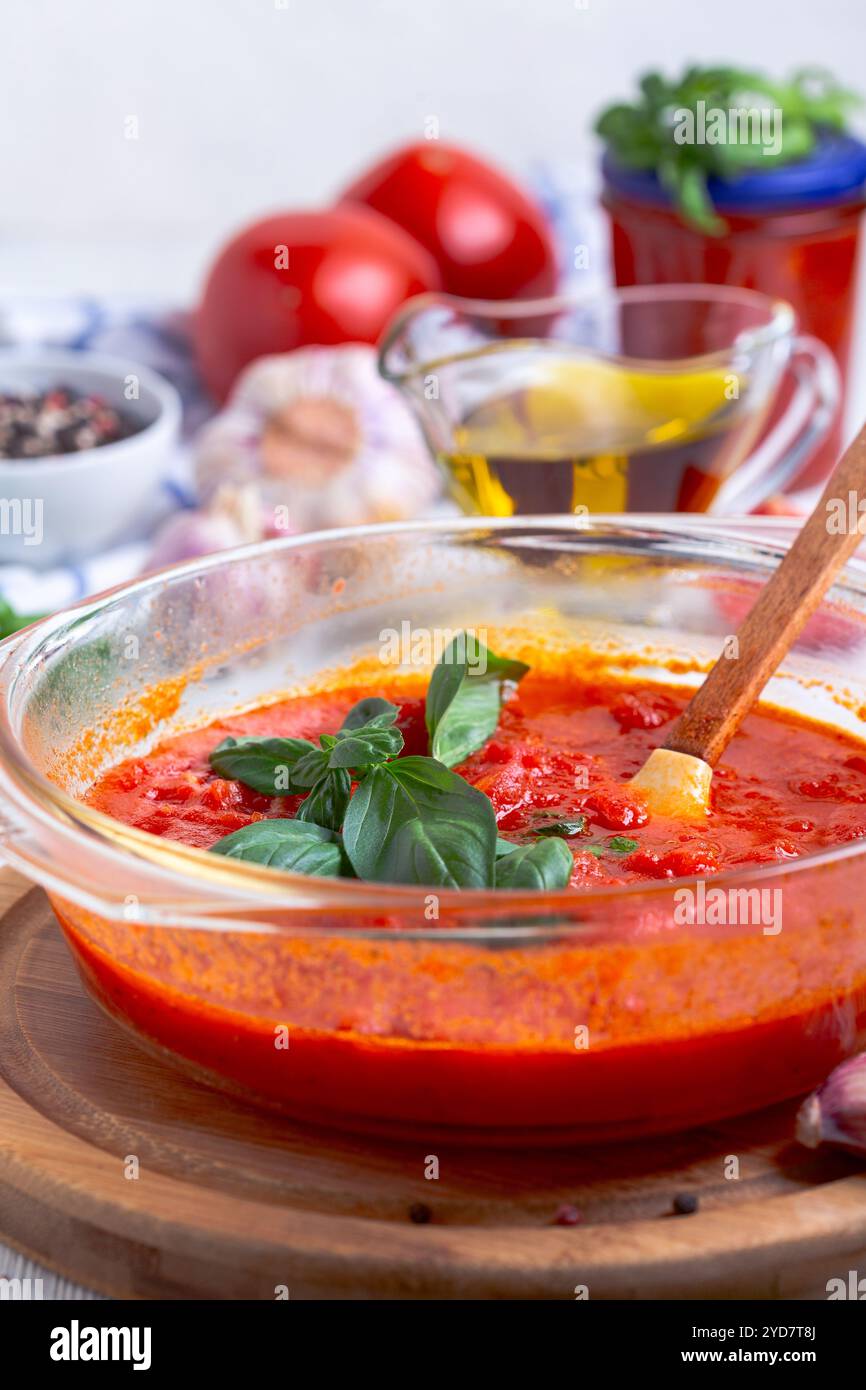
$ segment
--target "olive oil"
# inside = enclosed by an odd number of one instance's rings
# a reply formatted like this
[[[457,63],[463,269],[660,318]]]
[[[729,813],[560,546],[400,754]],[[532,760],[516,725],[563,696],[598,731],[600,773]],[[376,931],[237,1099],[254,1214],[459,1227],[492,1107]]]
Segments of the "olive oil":
[[[439,455],[453,496],[466,512],[495,516],[572,512],[707,511],[721,484],[746,455],[763,421],[742,378],[717,368],[687,371],[625,368],[599,359],[576,360],[571,355],[568,360],[542,359],[529,382],[523,373],[519,387],[502,383],[470,409],[453,429],[453,446]]]

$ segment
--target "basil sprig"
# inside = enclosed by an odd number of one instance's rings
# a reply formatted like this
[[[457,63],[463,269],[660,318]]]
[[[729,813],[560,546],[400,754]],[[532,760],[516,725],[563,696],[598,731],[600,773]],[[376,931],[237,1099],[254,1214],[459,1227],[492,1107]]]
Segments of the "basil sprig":
[[[861,104],[858,95],[839,86],[826,71],[803,69],[784,82],[769,78],[763,73],[726,66],[700,68],[691,65],[680,77],[670,79],[655,71],[642,76],[635,98],[608,106],[597,119],[595,127],[619,163],[631,169],[654,169],[687,223],[714,237],[729,230],[714,208],[706,182],[712,177],[730,180],[757,167],[764,169],[792,163],[811,153],[830,132],[845,130],[852,109]],[[728,118],[703,134],[708,138],[694,138],[701,127],[701,113],[727,113]],[[731,118],[742,110],[747,118],[742,122]]]
[[[607,849],[616,854],[625,855],[633,852],[639,848],[638,842],[628,837],[616,835],[610,838],[605,845],[595,843],[581,846],[582,852],[588,852],[600,859]]]
[[[351,794],[351,777],[349,772],[343,769],[327,771],[314,785],[309,795],[302,802],[295,815],[298,820],[315,824],[337,832],[341,829],[349,803]]]
[[[613,853],[622,854],[629,854],[635,851],[639,848],[638,842],[631,838],[625,836],[617,835],[608,840],[608,846]]]
[[[337,834],[321,826],[296,819],[271,818],[254,822],[224,837],[211,846],[211,851],[232,858],[261,864],[277,869],[315,876],[345,876],[352,873]]]
[[[486,796],[435,759],[413,756],[372,768],[360,784],[349,806],[343,829],[345,849],[358,876],[370,881],[480,888],[492,885],[496,839],[496,824],[492,804]]]
[[[561,837],[572,837],[583,833],[587,830],[588,819],[586,815],[581,814],[572,819],[534,823],[531,829],[532,834],[538,837],[556,836]]]
[[[368,724],[372,724],[377,727],[382,727],[395,722],[399,714],[399,709],[389,701],[379,697],[366,697],[358,701],[346,715],[341,726],[341,730],[352,730]]]
[[[367,722],[342,728],[335,734],[321,734],[318,749],[309,739],[248,736],[241,739],[227,738],[210,753],[210,764],[221,776],[240,781],[263,795],[291,795],[314,788],[330,773],[338,770],[367,768],[397,755],[403,747],[402,734],[392,725],[399,711],[389,704],[387,710],[379,711]]]
[[[401,756],[404,738],[396,726],[399,708],[378,696],[362,699],[348,712],[338,732],[319,735],[318,747],[309,739],[260,737],[227,738],[209,756],[214,770],[270,796],[308,792],[294,819],[265,819],[223,838],[212,847],[215,852],[297,872],[331,876],[355,876],[372,882],[464,888],[555,889],[568,885],[573,859],[566,842],[551,835],[520,847],[498,837],[492,804],[486,796],[450,768],[485,743],[496,728],[506,683],[519,681],[528,668],[523,663],[500,658],[468,634],[458,634],[435,669],[427,698],[427,720],[434,756]]]
[[[449,644],[434,670],[427,693],[425,710],[431,755],[449,767],[459,764],[488,740],[497,727],[503,697],[508,683],[517,683],[528,672],[527,664],[497,656],[470,633],[459,633]]]
[[[523,846],[497,860],[495,868],[495,884],[496,888],[551,890],[559,889],[567,885],[574,867],[573,856],[564,839],[546,837],[531,844]]]
[[[361,769],[374,766],[398,755],[403,746],[402,734],[394,727],[384,726],[374,720],[360,727],[340,730],[331,740],[329,736],[322,736],[323,746],[328,747],[328,769],[348,768]],[[376,719],[383,719],[389,716],[381,715]]]
[[[321,774],[297,811],[298,818],[336,830],[341,830],[351,798],[351,770],[358,774],[399,754],[403,745],[402,735],[393,725],[400,711],[389,702],[374,697],[360,701],[350,710],[337,734],[320,736],[321,753],[306,756],[312,767],[312,755],[320,759]]]
[[[322,773],[316,767],[308,764],[309,754],[319,754],[313,743],[308,739],[248,736],[238,739],[229,736],[210,753],[210,766],[224,778],[240,781],[263,795],[291,795],[310,788]]]

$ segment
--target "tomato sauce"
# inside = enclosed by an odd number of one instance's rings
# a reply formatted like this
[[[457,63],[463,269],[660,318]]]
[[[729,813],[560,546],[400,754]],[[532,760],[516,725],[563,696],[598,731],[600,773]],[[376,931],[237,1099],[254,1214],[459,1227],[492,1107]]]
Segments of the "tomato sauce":
[[[801,856],[866,836],[866,747],[823,726],[761,710],[748,717],[714,776],[711,812],[699,827],[653,818],[626,785],[687,699],[681,689],[580,677],[561,671],[530,672],[503,711],[496,735],[458,770],[492,799],[501,836],[523,843],[544,823],[572,819],[573,894],[585,933],[512,945],[437,938],[434,921],[425,940],[404,937],[400,921],[312,913],[295,935],[169,929],[108,922],[60,900],[54,903],[88,983],[109,1011],[201,1075],[312,1120],[402,1135],[454,1131],[479,1142],[559,1143],[669,1130],[734,1114],[803,1092],[866,1038],[866,930],[857,865],[852,859],[784,877],[785,929],[771,938],[756,928],[675,930],[670,916],[674,883],[770,863],[789,870]],[[402,687],[354,686],[289,699],[172,737],[147,755],[126,760],[99,777],[87,795],[88,804],[137,829],[201,848],[260,817],[293,815],[299,797],[265,797],[211,772],[208,754],[228,734],[308,736],[335,731],[346,711],[364,694],[386,695],[400,705],[406,753],[427,753],[422,699]],[[622,885],[654,888],[606,904],[585,890]],[[288,1050],[274,1046],[278,1029],[288,1029]],[[378,935],[351,930],[376,924]]]
[[[576,860],[572,882],[576,888],[711,874],[738,866],[782,861],[866,835],[866,747],[818,725],[757,713],[747,718],[713,779],[712,808],[705,824],[695,826],[649,816],[638,795],[624,785],[642,765],[687,700],[682,692],[613,682],[583,682],[530,674],[503,709],[497,734],[457,770],[492,800],[501,836],[524,844],[543,825],[585,816],[585,829],[568,838]],[[201,848],[255,820],[294,815],[301,797],[266,797],[210,771],[209,754],[226,735],[315,736],[336,730],[349,707],[366,692],[355,689],[293,698],[171,739],[146,757],[125,761],[101,777],[86,798],[92,806],[136,828]],[[427,754],[423,699],[384,691],[399,706],[405,753]]]

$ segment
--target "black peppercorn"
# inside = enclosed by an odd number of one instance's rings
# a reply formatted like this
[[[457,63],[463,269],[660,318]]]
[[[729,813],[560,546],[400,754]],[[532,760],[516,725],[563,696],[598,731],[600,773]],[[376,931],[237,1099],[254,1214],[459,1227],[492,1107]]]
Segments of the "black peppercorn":
[[[0,393],[0,458],[32,459],[76,452],[121,440],[136,432],[136,424],[97,395],[82,394],[61,386],[45,392]]]

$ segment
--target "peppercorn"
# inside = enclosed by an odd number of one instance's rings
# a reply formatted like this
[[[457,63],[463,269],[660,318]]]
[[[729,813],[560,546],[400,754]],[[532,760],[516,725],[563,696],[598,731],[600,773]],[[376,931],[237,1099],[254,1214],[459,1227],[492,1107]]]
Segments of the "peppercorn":
[[[562,1204],[557,1209],[555,1213],[551,1224],[566,1226],[573,1226],[579,1224],[582,1219],[580,1211],[574,1205],[568,1204]]]
[[[0,458],[32,459],[76,452],[121,440],[135,433],[138,427],[134,421],[113,408],[100,396],[75,392],[69,388],[60,386],[44,392],[0,393]]]

